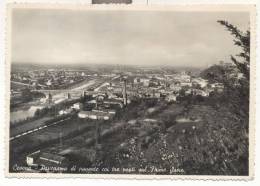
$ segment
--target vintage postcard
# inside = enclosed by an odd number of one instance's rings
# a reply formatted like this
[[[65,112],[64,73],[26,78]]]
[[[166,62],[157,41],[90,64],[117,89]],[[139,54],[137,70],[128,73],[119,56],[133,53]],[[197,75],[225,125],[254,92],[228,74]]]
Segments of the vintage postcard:
[[[256,15],[254,5],[178,5],[165,6],[101,5],[21,4],[7,5],[7,48],[6,75],[8,82],[6,114],[7,118],[6,129],[6,176],[11,177],[62,177],[160,179],[226,179],[249,180],[254,177],[255,73],[256,43],[255,30]]]

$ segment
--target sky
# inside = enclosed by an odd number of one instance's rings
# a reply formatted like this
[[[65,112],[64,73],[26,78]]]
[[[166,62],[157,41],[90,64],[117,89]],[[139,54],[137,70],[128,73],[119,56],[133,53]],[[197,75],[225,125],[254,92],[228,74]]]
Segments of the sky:
[[[92,63],[103,64],[148,65],[166,65],[188,67],[203,67],[218,63],[220,61],[230,61],[230,55],[239,53],[239,48],[233,45],[233,38],[217,20],[226,20],[242,30],[247,30],[249,27],[249,13],[243,12],[191,12],[157,11],[131,11],[127,10],[121,11],[116,10],[110,11],[63,10],[53,9],[13,9],[12,16],[12,24],[11,61],[17,63],[54,64],[87,64]]]

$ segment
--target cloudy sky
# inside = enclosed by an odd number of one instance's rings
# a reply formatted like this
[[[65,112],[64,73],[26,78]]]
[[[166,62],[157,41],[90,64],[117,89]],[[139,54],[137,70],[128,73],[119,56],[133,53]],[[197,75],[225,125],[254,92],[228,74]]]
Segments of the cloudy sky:
[[[216,21],[220,19],[226,20],[244,30],[249,29],[249,14],[244,12],[196,12],[130,11],[84,11],[66,10],[14,9],[12,23],[12,62],[21,63],[47,63],[68,64],[79,63],[86,64],[90,63],[111,64],[163,65],[203,67],[215,63],[221,60],[229,60],[229,55],[238,53],[238,48],[233,46],[232,38],[223,26],[219,25]]]

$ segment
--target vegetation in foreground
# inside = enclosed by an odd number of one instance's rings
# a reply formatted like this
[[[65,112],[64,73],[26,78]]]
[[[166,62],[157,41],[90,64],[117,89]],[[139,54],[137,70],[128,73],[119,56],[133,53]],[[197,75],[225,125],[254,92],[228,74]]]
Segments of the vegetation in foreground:
[[[157,132],[148,132],[142,135],[140,131],[145,131],[145,129],[139,129],[139,132],[120,144],[128,144],[125,150],[120,149],[112,155],[106,154],[106,158],[97,164],[105,167],[115,165],[122,167],[148,168],[155,167],[168,170],[165,174],[169,174],[172,167],[178,170],[184,170],[176,173],[177,174],[223,175],[248,175],[249,149],[249,86],[250,38],[250,31],[244,33],[234,26],[225,21],[217,21],[222,25],[235,37],[234,44],[242,48],[242,52],[235,57],[231,56],[233,62],[237,71],[244,76],[238,79],[230,76],[230,70],[220,67],[215,67],[204,71],[202,75],[210,81],[220,82],[226,85],[222,94],[216,93],[210,96],[206,102],[201,102],[190,97],[185,99],[187,103],[179,116],[186,118],[199,118],[202,120],[197,123],[191,121],[184,124],[176,123],[176,117],[170,112],[165,110],[159,115],[154,114],[154,118],[164,122],[148,126]],[[127,129],[128,133],[124,135],[131,136]]]

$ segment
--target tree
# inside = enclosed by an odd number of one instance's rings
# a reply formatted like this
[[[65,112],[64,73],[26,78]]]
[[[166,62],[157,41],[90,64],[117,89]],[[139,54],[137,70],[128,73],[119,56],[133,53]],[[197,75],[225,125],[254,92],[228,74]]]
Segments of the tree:
[[[232,109],[233,109],[235,113],[247,120],[248,120],[249,112],[249,91],[250,69],[250,31],[243,32],[236,27],[226,21],[220,20],[217,22],[226,27],[226,29],[230,32],[233,37],[234,35],[234,40],[233,40],[235,45],[240,47],[242,50],[240,53],[235,56],[231,55],[231,60],[235,65],[239,72],[243,74],[244,78],[238,80],[238,86],[235,86],[234,79],[226,78],[224,82],[226,89],[225,93]]]
[[[235,56],[242,58],[240,60],[232,55],[231,54],[231,59],[237,67],[240,72],[243,73],[246,79],[249,80],[250,64],[250,31],[243,32],[236,27],[226,21],[220,20],[217,22],[226,27],[226,29],[236,38],[232,41],[234,41],[234,44],[242,48],[242,52],[241,52]]]
[[[39,117],[41,113],[40,109],[37,109],[34,114],[35,117]]]

